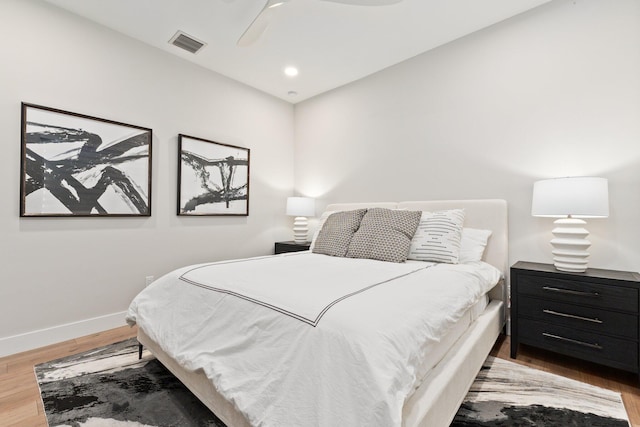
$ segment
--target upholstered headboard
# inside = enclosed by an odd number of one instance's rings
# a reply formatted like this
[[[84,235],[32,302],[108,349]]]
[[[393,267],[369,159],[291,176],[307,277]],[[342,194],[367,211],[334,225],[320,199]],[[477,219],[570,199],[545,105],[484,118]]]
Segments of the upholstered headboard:
[[[326,211],[348,210],[360,208],[380,207],[384,208],[429,211],[434,211],[461,208],[465,210],[465,227],[493,230],[485,251],[483,260],[499,269],[503,274],[505,281],[508,277],[508,227],[507,204],[505,200],[493,199],[479,199],[477,200],[450,200],[428,201],[391,202],[363,203],[347,203],[331,204],[327,206]],[[506,300],[506,291],[504,289],[493,292],[491,297]]]

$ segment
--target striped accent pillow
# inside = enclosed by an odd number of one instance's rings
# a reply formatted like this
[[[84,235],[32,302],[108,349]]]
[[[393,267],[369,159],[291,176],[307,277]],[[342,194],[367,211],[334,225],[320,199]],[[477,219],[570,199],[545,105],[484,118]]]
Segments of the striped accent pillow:
[[[345,257],[350,243],[353,236],[360,226],[361,221],[368,209],[358,209],[356,210],[335,212],[328,216],[316,238],[312,252],[315,253],[341,257]]]
[[[444,263],[457,264],[459,260],[461,238],[465,214],[463,209],[454,209],[452,210],[429,212],[422,212],[420,223],[415,234],[412,239],[408,259]]]

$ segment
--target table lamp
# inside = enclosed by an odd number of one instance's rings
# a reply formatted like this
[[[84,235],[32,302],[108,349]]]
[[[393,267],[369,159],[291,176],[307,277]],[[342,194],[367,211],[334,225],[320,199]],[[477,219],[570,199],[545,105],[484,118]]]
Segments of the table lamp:
[[[532,203],[532,215],[539,217],[556,217],[555,227],[552,231],[554,237],[551,241],[554,265],[557,270],[571,272],[583,272],[587,270],[589,252],[586,250],[592,245],[586,238],[589,233],[585,227],[586,223],[582,218],[603,218],[609,216],[608,187],[607,179],[595,177],[566,177],[538,181],[534,183]]]
[[[286,215],[295,216],[293,229],[294,233],[294,242],[298,244],[303,244],[307,242],[308,234],[308,222],[307,217],[315,215],[315,199],[304,197],[287,197]]]

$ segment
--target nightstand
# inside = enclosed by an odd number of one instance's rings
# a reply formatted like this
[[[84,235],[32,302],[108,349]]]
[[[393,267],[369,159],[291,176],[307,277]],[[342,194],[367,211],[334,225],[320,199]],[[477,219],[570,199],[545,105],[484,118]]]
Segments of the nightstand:
[[[296,243],[293,241],[286,241],[282,242],[276,242],[274,252],[278,254],[290,252],[295,252],[309,250],[311,242],[307,242],[300,244]]]
[[[552,351],[584,360],[640,374],[640,318],[639,314],[640,298],[640,273],[589,268],[585,273],[570,273],[557,271],[552,264],[518,262],[511,267],[511,357],[515,358],[520,343]]]

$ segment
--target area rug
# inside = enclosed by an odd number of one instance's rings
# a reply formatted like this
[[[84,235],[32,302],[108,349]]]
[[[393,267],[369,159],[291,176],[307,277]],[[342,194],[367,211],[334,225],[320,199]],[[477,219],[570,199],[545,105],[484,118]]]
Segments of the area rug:
[[[135,338],[122,342],[38,365],[35,369],[49,426],[98,427],[145,427],[149,426],[196,427],[215,426],[226,426],[159,362],[148,352],[144,350],[142,359],[138,361],[138,346]]]
[[[145,351],[142,359],[138,360],[137,340],[133,339],[38,365],[35,369],[49,426],[98,427],[130,427],[225,426],[162,365],[152,355]],[[558,376],[525,367],[505,360],[489,357],[485,363],[457,415],[451,427],[488,426],[520,427],[528,426],[547,427],[570,426],[629,427],[627,416],[619,394]]]
[[[628,418],[620,394],[563,377],[523,366],[516,363],[496,358],[489,357],[485,362],[450,427],[487,427],[502,426],[517,427],[532,426],[541,427],[570,426],[629,427]]]

